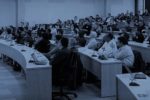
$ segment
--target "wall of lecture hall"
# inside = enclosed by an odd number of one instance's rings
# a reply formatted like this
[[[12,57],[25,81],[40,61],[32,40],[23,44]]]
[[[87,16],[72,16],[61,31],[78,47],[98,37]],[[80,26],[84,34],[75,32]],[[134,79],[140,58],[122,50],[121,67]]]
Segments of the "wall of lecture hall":
[[[31,24],[42,23],[47,23],[54,22],[59,18],[63,20],[70,19],[74,17],[76,14],[80,18],[92,15],[94,16],[97,14],[101,14],[99,15],[104,16],[110,13],[113,15],[117,15],[118,13],[125,12],[128,10],[134,12],[134,0],[18,0],[18,18],[18,22],[24,21],[26,22],[30,22]],[[15,25],[17,21],[16,20],[16,2],[17,0],[0,0],[0,10],[1,14],[0,19],[0,26],[13,25]]]
[[[79,17],[84,17],[92,15],[95,16],[97,14],[104,15],[104,0],[26,0],[25,5],[25,18],[24,16],[25,21],[27,21],[33,23],[44,23],[53,22],[57,20],[59,18],[63,20],[70,19],[77,15]]]
[[[143,4],[145,4],[145,0],[138,0],[138,11],[139,9],[140,13],[143,13],[145,9],[145,5]]]
[[[0,27],[5,26],[12,25],[16,25],[16,0],[0,0]]]
[[[111,13],[113,15],[117,15],[119,13],[126,12],[128,10],[133,12],[134,14],[134,4],[135,6],[134,0],[108,0],[106,1],[107,3],[106,12],[109,13]]]

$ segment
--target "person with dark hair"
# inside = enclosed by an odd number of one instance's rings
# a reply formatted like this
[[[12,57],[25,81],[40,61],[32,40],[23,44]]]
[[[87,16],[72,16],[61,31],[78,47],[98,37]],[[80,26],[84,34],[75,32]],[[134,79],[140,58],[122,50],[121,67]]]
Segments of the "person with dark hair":
[[[128,34],[126,29],[124,28],[121,29],[121,31],[123,32],[119,33],[119,35],[125,37],[128,41],[130,37],[129,38],[129,34]]]
[[[42,33],[42,38],[35,46],[35,50],[36,48],[39,52],[44,53],[48,53],[50,50],[50,43],[48,34],[44,33],[43,35]]]
[[[8,40],[12,40],[13,37],[12,32],[10,28],[7,29],[7,33],[6,37]]]
[[[92,25],[87,21],[85,22],[84,23],[84,24],[82,28],[82,29],[85,33],[88,37],[89,36],[92,28]]]
[[[81,86],[82,84],[82,80],[81,75],[82,77],[82,72],[83,66],[81,61],[80,58],[76,52],[70,49],[68,49],[68,46],[69,42],[68,38],[63,37],[61,40],[61,46],[62,46],[61,48],[53,59],[49,60],[51,61],[52,69],[52,84],[57,86],[58,84],[58,86],[63,85],[64,87],[64,85],[70,89],[75,89]],[[77,81],[74,81],[75,80]]]
[[[55,24],[53,24],[52,23],[51,28],[52,39],[55,39],[55,37],[57,33],[57,29]]]
[[[55,36],[56,40],[56,45],[57,43],[60,47],[60,45],[59,45],[62,38],[62,35],[57,35]]]
[[[86,40],[84,36],[84,34],[81,30],[79,33],[79,36],[76,38],[77,44],[78,45],[82,47],[84,47],[86,44]]]
[[[1,34],[1,37],[5,38],[3,39],[11,40],[13,37],[12,33],[10,28],[6,28]]]
[[[52,38],[51,29],[46,29],[46,35],[47,33],[50,41]]]
[[[22,35],[20,30],[17,30],[17,33],[15,39],[16,37],[16,43],[23,44],[24,44],[24,40],[23,37],[24,39],[23,35]]]
[[[62,49],[65,48],[69,47],[68,46],[69,41],[68,38],[63,37],[61,40]]]
[[[52,70],[53,74],[52,72],[53,76],[52,74],[53,78],[53,79],[57,79],[57,75],[59,74],[55,74],[59,72],[58,71],[61,67],[62,69],[62,67],[64,63],[64,61],[65,63],[70,52],[69,48],[68,50],[68,45],[69,41],[68,38],[64,38],[64,36],[61,40],[61,49],[55,54],[54,58],[51,59],[50,62],[53,67],[52,66]],[[69,67],[68,65],[67,67]]]
[[[122,61],[122,65],[126,67],[132,67],[134,62],[134,55],[132,50],[130,46],[128,46],[128,42],[127,38],[126,38],[122,36],[118,38],[117,45],[118,49],[115,55],[115,58],[121,60]]]
[[[0,36],[3,32],[0,28]]]
[[[53,43],[54,46],[51,46],[51,50],[47,53],[44,53],[44,54],[48,59],[52,59],[58,52],[61,48],[61,43],[62,35],[57,35],[55,36],[56,40],[54,45]]]
[[[134,34],[136,35],[132,37],[132,40],[137,42],[142,43],[144,42],[144,38],[145,39],[143,34],[139,32],[137,32]]]
[[[117,50],[116,42],[115,41],[113,35],[109,33],[110,34],[105,35],[103,39],[104,43],[102,47],[98,50],[99,55],[103,55],[107,58],[108,57],[113,57],[115,53]]]
[[[150,16],[150,14],[148,10],[146,8],[144,12],[142,15],[145,16]]]
[[[58,28],[60,29],[57,29],[57,34],[62,35],[63,35],[64,32],[62,28]]]
[[[32,46],[34,42],[32,35],[31,30],[28,30],[25,36],[24,37],[24,42],[28,43],[28,46],[31,47],[32,47]]]

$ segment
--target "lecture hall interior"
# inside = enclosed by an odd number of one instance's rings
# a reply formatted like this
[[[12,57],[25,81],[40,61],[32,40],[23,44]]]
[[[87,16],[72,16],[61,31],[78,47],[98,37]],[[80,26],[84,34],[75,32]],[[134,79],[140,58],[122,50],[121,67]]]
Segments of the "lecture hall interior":
[[[0,76],[0,100],[150,100],[150,24],[150,0],[0,0]]]

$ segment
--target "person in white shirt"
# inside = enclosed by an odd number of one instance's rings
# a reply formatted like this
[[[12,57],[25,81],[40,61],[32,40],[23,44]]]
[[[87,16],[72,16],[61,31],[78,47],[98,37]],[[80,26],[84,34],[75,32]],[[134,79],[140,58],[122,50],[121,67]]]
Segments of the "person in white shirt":
[[[134,61],[134,55],[132,50],[130,46],[128,46],[128,41],[125,37],[121,36],[123,37],[119,37],[117,43],[117,47],[119,48],[115,55],[115,58],[122,61],[122,65],[125,67],[133,67]]]
[[[57,33],[57,30],[55,25],[52,25],[51,31],[52,37],[53,41],[54,40]]]
[[[107,23],[111,22],[110,21],[113,17],[112,18],[111,13],[108,13],[108,16],[105,21]]]
[[[91,31],[90,35],[90,39],[86,47],[90,49],[91,49],[95,50],[97,47],[97,40],[96,42],[97,33],[95,31]]]
[[[73,21],[76,23],[80,22],[79,21],[77,16],[75,16]]]
[[[7,28],[1,35],[2,38],[3,36],[3,38],[8,40],[12,40],[13,36],[11,32],[11,29]]]
[[[114,39],[112,34],[109,34],[105,35],[103,39],[105,43],[103,45],[98,51],[98,54],[101,56],[102,55],[106,57],[107,58],[114,57],[115,53],[117,50],[116,42],[115,39]]]
[[[6,38],[7,32],[6,34],[6,29],[3,29],[5,30],[1,33],[0,37],[5,38]]]

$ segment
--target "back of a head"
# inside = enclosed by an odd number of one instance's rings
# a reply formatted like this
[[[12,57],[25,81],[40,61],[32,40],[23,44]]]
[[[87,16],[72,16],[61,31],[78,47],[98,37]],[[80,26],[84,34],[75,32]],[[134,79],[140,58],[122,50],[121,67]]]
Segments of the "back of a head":
[[[109,33],[110,34],[106,34],[108,35],[106,36],[112,40],[114,38],[113,34]]]
[[[80,38],[84,37],[85,32],[83,31],[79,31],[79,33],[78,33]]]
[[[128,41],[126,37],[122,36],[118,38],[118,41],[122,43],[123,45],[127,45],[128,43]]]
[[[86,43],[86,39],[84,38],[80,38],[79,41],[79,46],[84,47],[85,47]]]
[[[63,35],[56,35],[55,37],[57,41],[61,40],[62,36]]]
[[[129,38],[129,34],[128,33],[124,33],[123,35],[127,40],[128,42]]]
[[[11,29],[9,27],[7,30],[8,35],[9,34],[11,33]]]
[[[63,37],[61,40],[61,44],[63,48],[64,47],[67,48],[68,46],[69,41],[68,38]]]
[[[49,35],[47,33],[43,33],[42,35],[43,39],[48,40],[49,40]]]
[[[108,34],[106,34],[103,38],[103,40],[108,42],[113,39],[113,35],[110,33]]]

